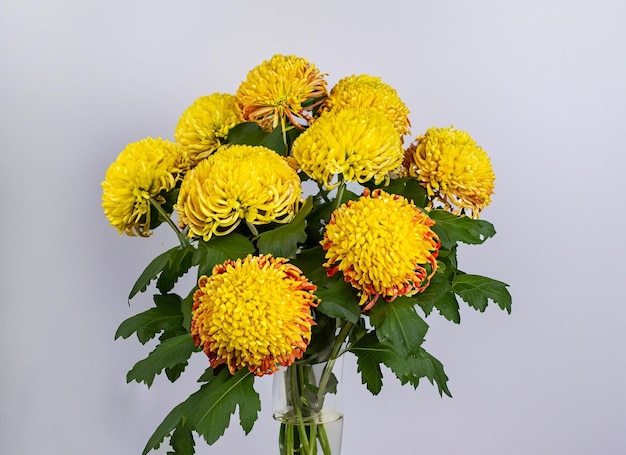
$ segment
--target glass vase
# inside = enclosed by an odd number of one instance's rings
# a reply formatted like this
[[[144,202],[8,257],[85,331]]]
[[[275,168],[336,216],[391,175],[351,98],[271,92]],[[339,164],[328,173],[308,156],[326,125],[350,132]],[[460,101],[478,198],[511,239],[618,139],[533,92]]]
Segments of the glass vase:
[[[343,429],[343,416],[341,398],[341,378],[343,366],[343,357],[320,363],[296,363],[275,373],[273,381],[273,400],[274,408],[273,417],[280,423],[279,438],[280,455],[340,455]]]

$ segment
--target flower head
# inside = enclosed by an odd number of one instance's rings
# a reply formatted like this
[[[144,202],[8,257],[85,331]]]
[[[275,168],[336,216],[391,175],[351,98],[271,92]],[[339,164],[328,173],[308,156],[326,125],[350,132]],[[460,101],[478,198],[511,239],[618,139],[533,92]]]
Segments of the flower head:
[[[313,179],[324,184],[328,190],[338,185],[338,181],[333,181],[338,174],[346,181],[363,183],[372,179],[377,183],[383,181],[389,173],[401,165],[403,153],[401,141],[392,123],[382,114],[373,110],[342,109],[342,110],[326,112],[295,140],[292,149],[292,154],[301,169]]]
[[[371,308],[380,296],[390,302],[398,296],[405,295],[410,296],[423,291],[436,271],[436,259],[440,245],[438,237],[430,228],[435,224],[428,216],[402,196],[389,194],[379,189],[370,192],[366,189],[360,198],[343,205],[333,212],[331,219],[326,227],[322,244],[325,251],[327,273],[330,277],[340,270],[347,282],[360,291],[361,297],[360,304],[365,305],[364,310]]]
[[[220,149],[201,162],[187,174],[181,185],[178,201],[176,206],[181,224],[189,226],[189,237],[200,236],[206,241],[213,235],[224,235],[235,229],[242,220],[254,225],[266,224],[271,222],[284,223],[290,222],[297,210],[301,197],[301,183],[296,171],[289,166],[285,159],[270,149],[260,146],[233,145]]]
[[[230,260],[214,267],[211,277],[204,276],[199,279],[199,289],[195,292],[192,315],[191,332],[197,347],[202,345],[212,368],[225,363],[232,374],[245,367],[258,376],[274,373],[279,365],[288,366],[296,359],[301,358],[310,341],[313,322],[310,308],[318,304],[313,292],[317,289],[294,265],[288,264],[286,259],[267,256],[249,256],[244,259]]]
[[[240,110],[233,95],[216,93],[209,96],[203,96],[197,99],[191,106],[186,109],[180,118],[174,133],[176,141],[181,144],[188,154],[193,166],[212,153],[224,143],[231,128],[244,121]]]
[[[416,178],[427,189],[431,208],[439,203],[445,208],[456,214],[464,213],[477,219],[480,211],[490,204],[493,192],[495,177],[488,154],[465,132],[451,128],[433,128],[429,129],[410,146],[405,153],[404,166],[408,175]]]
[[[161,204],[165,202],[163,195],[174,188],[181,176],[189,167],[189,162],[185,152],[179,145],[173,142],[161,139],[146,138],[140,141],[128,144],[106,171],[105,178],[101,185],[103,190],[102,205],[105,214],[110,223],[117,229],[120,234],[125,233],[131,236],[137,235],[146,237],[151,234],[151,221],[150,199],[153,198],[156,202]]]
[[[383,82],[381,78],[364,74],[362,75],[353,75],[342,79],[332,88],[329,96],[325,102],[325,109],[335,110],[349,108],[363,108],[374,109],[384,114],[391,120],[400,136],[410,133],[409,109],[399,97],[395,89]]]
[[[268,130],[275,128],[280,124],[285,130],[286,121],[300,129],[311,120],[311,110],[327,96],[327,85],[324,77],[314,65],[309,63],[306,59],[295,56],[287,56],[276,54],[268,61],[263,62],[248,73],[246,80],[242,82],[236,94],[237,99],[242,110],[244,119],[258,123],[263,129]]]

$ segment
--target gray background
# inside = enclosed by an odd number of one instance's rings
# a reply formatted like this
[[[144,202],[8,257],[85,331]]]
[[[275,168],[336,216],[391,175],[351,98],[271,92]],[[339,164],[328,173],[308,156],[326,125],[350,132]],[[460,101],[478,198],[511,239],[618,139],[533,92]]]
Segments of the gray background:
[[[492,306],[482,315],[464,306],[460,327],[432,315],[426,348],[445,364],[454,398],[441,398],[428,382],[415,391],[387,375],[381,395],[373,398],[361,384],[352,359],[346,359],[344,454],[604,454],[626,454],[625,328],[626,312],[622,290],[626,251],[624,237],[624,121],[626,117],[626,4],[622,1],[320,1],[60,1],[5,0],[0,3],[0,128],[2,213],[0,335],[0,454],[139,454],[151,433],[170,409],[190,393],[206,359],[198,355],[181,381],[173,386],[160,375],[149,392],[143,385],[125,383],[125,372],[152,348],[131,340],[112,340],[119,322],[149,305],[149,296],[137,297],[129,308],[125,298],[141,269],[159,252],[177,242],[166,228],[148,240],[120,237],[107,223],[100,209],[100,183],[108,166],[127,143],[149,136],[172,138],[178,117],[195,98],[215,92],[233,92],[250,69],[275,53],[293,53],[312,60],[333,82],[352,73],[377,75],[396,88],[410,110],[414,136],[434,125],[466,129],[489,152],[497,175],[496,196],[482,217],[494,223],[499,234],[482,247],[462,248],[460,268],[509,282],[515,301],[511,317]],[[235,422],[220,442],[211,447],[198,442],[198,454],[276,453],[276,427],[270,416],[271,377],[257,381],[264,407],[258,423],[247,438]]]

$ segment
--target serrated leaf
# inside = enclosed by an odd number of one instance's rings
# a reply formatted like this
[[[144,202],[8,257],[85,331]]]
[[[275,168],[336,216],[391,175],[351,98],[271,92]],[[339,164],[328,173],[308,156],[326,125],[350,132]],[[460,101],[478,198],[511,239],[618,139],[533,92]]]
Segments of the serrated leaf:
[[[257,245],[260,254],[271,254],[277,257],[291,258],[295,257],[298,250],[298,245],[304,242],[307,236],[305,232],[306,224],[306,217],[310,212],[312,208],[312,198],[309,196],[292,221],[286,224],[260,234],[258,238]]]
[[[178,405],[173,409],[168,414],[149,439],[141,455],[146,455],[153,449],[158,449],[166,436],[168,436],[180,423],[182,426],[182,421],[184,417],[184,413],[186,408],[186,403],[184,402]]]
[[[230,418],[238,405],[239,411],[240,424],[246,434],[251,430],[261,408],[259,396],[253,387],[254,375],[247,369],[240,370],[235,375],[231,375],[227,369],[223,369],[212,381],[204,385],[186,401],[189,420],[195,431],[203,437],[208,444],[212,444],[220,438],[230,423]]]
[[[442,274],[438,273],[432,278],[428,287],[421,293],[416,295],[414,299],[428,316],[434,307],[436,308],[442,316],[449,320],[458,324],[460,320],[459,306],[449,281]]]
[[[400,297],[391,302],[387,302],[379,300],[369,312],[370,322],[375,326],[378,339],[382,342],[389,341],[399,353],[403,353],[410,354],[419,351],[420,347],[424,340],[425,335],[428,329],[428,325],[416,312],[414,307],[415,303],[412,299],[405,297]]]
[[[185,247],[179,247],[173,250],[169,256],[168,260],[157,280],[157,287],[161,293],[167,293],[172,289],[180,277],[182,277],[193,265],[192,259],[196,250],[193,246],[189,245]]]
[[[180,422],[176,427],[170,439],[170,445],[175,452],[168,452],[168,455],[195,455],[195,443],[191,428],[187,425],[186,418],[182,418]]]
[[[144,359],[138,362],[128,373],[126,378],[128,382],[134,381],[139,382],[144,382],[149,388],[152,384],[155,376],[166,368],[171,368],[183,362],[187,361],[196,348],[193,340],[190,334],[187,333],[166,339],[156,346],[156,348]]]
[[[248,254],[252,254],[256,251],[251,241],[241,234],[236,233],[232,233],[225,236],[214,236],[208,242],[200,241],[193,258],[193,263],[199,266],[198,272],[198,276],[207,275],[211,275],[212,270],[215,265],[220,264],[227,260],[233,260],[246,257]]]
[[[352,287],[343,280],[338,280],[329,288],[319,288],[314,294],[322,300],[318,308],[319,311],[331,317],[346,320],[356,324],[361,314],[361,308],[358,303],[357,298]]]
[[[129,318],[122,322],[115,334],[115,339],[120,337],[127,338],[131,335],[136,332],[140,342],[144,344],[151,339],[158,333],[162,331],[173,331],[178,329],[182,326],[183,320],[183,316],[181,312],[180,297],[174,294],[166,295],[155,295],[154,299],[156,306]]]
[[[161,254],[151,261],[150,263],[142,273],[134,285],[129,295],[128,299],[130,300],[139,292],[144,292],[147,288],[152,280],[156,279],[157,277],[168,263],[170,255],[181,247],[177,246]]]
[[[323,265],[325,261],[325,252],[321,246],[317,246],[312,248],[301,251],[291,262],[299,268],[307,278],[316,284],[319,288],[326,287],[326,285],[339,279],[339,275],[337,275],[333,278],[329,278]]]
[[[357,370],[361,375],[362,382],[373,395],[377,395],[381,391],[383,384],[383,374],[380,365],[385,357],[397,355],[388,345],[379,342],[374,333],[369,333],[362,337],[349,348],[350,352],[355,354],[357,358]]]
[[[471,306],[477,310],[482,312],[486,309],[489,299],[496,303],[500,308],[510,313],[511,311],[512,298],[507,288],[507,284],[484,276],[467,274],[463,274],[455,277],[452,283],[452,288],[455,293]]]
[[[428,212],[429,217],[434,220],[436,224],[431,229],[438,235],[444,249],[450,250],[459,242],[470,244],[480,244],[489,238],[495,235],[495,229],[492,224],[484,220],[476,220],[466,216],[457,216],[443,210],[438,209]]]
[[[385,185],[384,183],[377,185],[371,180],[364,185],[371,189],[379,188],[388,193],[400,195],[413,202],[413,204],[419,207],[425,207],[428,202],[428,199],[426,189],[420,185],[418,181],[414,178],[400,178],[391,180],[389,184]]]

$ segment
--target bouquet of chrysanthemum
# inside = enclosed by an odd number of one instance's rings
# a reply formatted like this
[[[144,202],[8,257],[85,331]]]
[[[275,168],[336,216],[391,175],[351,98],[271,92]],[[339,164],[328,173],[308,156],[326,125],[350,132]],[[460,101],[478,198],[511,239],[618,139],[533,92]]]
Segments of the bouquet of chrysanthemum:
[[[453,128],[431,128],[404,147],[405,139],[410,133],[409,111],[394,89],[377,77],[366,75],[345,77],[328,92],[324,74],[302,57],[277,55],[251,70],[234,95],[218,93],[198,98],[182,115],[174,132],[175,141],[147,138],[128,145],[109,168],[102,184],[104,214],[119,232],[146,237],[164,221],[176,232],[179,244],[159,255],[148,265],[131,290],[130,299],[157,280],[153,307],[122,322],[114,337],[136,336],[142,344],[158,336],[156,348],[128,372],[127,380],[150,384],[163,370],[172,383],[182,374],[192,353],[203,350],[209,365],[199,381],[202,386],[168,414],[149,440],[144,455],[168,437],[175,454],[194,454],[194,432],[212,445],[224,432],[237,408],[244,432],[250,432],[261,406],[253,378],[278,372],[282,406],[273,413],[280,422],[279,445],[282,454],[338,454],[340,445],[329,432],[341,415],[326,406],[341,380],[334,367],[344,353],[354,353],[363,384],[374,394],[381,392],[383,367],[389,368],[401,382],[417,387],[422,377],[437,385],[440,394],[450,395],[442,364],[422,347],[428,326],[423,318],[436,310],[445,318],[459,324],[459,298],[481,312],[491,300],[510,313],[511,297],[504,282],[460,271],[457,264],[457,243],[480,244],[496,233],[492,225],[478,216],[490,202],[495,179],[488,156],[467,133]],[[179,278],[192,270],[197,274],[197,286],[179,294],[173,291]]]

